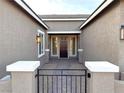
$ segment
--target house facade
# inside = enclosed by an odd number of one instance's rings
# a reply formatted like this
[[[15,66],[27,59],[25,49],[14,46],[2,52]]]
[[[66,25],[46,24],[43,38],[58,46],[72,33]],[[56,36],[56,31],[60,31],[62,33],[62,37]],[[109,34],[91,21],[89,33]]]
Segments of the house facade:
[[[79,55],[80,47],[79,48],[80,42],[80,37],[81,31],[79,29],[80,24],[84,22],[88,16],[89,15],[40,15],[40,16],[45,23],[49,26],[49,29],[47,31],[48,37],[47,35],[48,41],[48,47],[47,51],[49,56],[47,59],[73,59],[73,58],[78,60],[79,59]]]
[[[50,62],[52,63],[54,60],[58,62],[62,60],[58,66],[60,73],[58,74],[58,78],[61,76],[61,80],[56,78],[56,83],[58,81],[55,86],[61,85],[61,93],[65,90],[67,92],[69,88],[71,89],[68,91],[73,91],[76,93],[80,92],[81,93],[88,90],[89,93],[122,93],[124,86],[124,82],[119,80],[124,80],[124,73],[123,75],[124,67],[124,41],[123,43],[124,37],[124,23],[123,19],[124,15],[124,0],[106,0],[90,15],[38,15],[22,0],[1,0],[0,3],[0,64],[0,78],[10,73],[6,72],[6,66],[8,66],[7,71],[11,71],[12,78],[8,81],[3,90],[6,90],[7,83],[9,88],[8,93],[11,93],[11,89],[16,93],[27,93],[27,91],[34,91],[28,93],[35,93],[35,87],[39,88],[39,92],[42,86],[42,93],[46,93],[43,91],[54,91],[53,81],[55,80],[54,75],[55,74],[52,70],[52,77],[48,77],[51,76],[51,72],[49,75],[44,71],[43,72],[42,79],[43,80],[39,79],[40,75],[40,71],[45,64],[49,65],[46,70],[50,70],[50,66],[57,68],[55,64],[49,64]],[[120,68],[120,73],[117,77],[118,81],[116,81],[114,76],[115,72],[119,72],[118,65]],[[80,70],[74,75],[67,73],[71,70]],[[68,66],[67,61],[71,59],[69,66],[73,63],[73,68],[68,70]],[[87,61],[98,61],[96,62],[87,62],[86,66],[87,66],[88,70],[83,66],[80,66]],[[50,78],[52,82],[50,88],[48,84],[49,82],[49,78]],[[81,71],[85,71],[83,75],[79,75]],[[61,68],[60,70],[61,65],[65,66],[67,64],[66,68]],[[37,76],[37,86],[35,84],[35,80]],[[42,84],[38,82],[38,80],[42,80]],[[16,63],[11,65],[8,65],[15,62],[20,61]],[[0,86],[5,84],[1,84],[2,81],[0,80]],[[59,90],[57,86],[55,91]],[[69,86],[68,82],[70,82],[70,87]],[[26,62],[30,60],[30,63]],[[108,60],[110,62],[104,62]],[[36,69],[39,67],[41,69]],[[65,88],[64,83],[66,86]],[[81,67],[81,69],[78,68]],[[21,83],[24,82],[24,84]],[[0,87],[1,92],[1,86]]]
[[[123,40],[120,40],[120,27],[123,23],[123,0],[116,0],[104,1],[90,16],[88,15],[38,15],[23,1],[13,0],[15,1],[10,1],[4,0],[6,1],[0,1],[1,6],[0,10],[2,15],[0,15],[2,21],[0,21],[1,25],[0,32],[1,30],[1,41],[5,41],[0,43],[2,46],[0,48],[1,52],[0,56],[1,68],[1,77],[5,75],[5,67],[8,63],[9,64],[18,60],[40,60],[42,65],[47,62],[51,59],[76,59],[80,62],[84,63],[84,60],[106,60],[120,66],[122,71],[123,71]],[[36,36],[40,36],[42,41],[41,42],[43,43],[36,43],[35,38],[36,40]],[[5,36],[7,36],[7,40],[5,40]],[[4,9],[1,7],[5,7]],[[5,57],[7,56],[8,58]]]
[[[1,67],[0,74],[0,78],[1,78],[7,74],[10,74],[6,72],[6,65],[7,65],[20,60],[31,60],[35,61],[36,60],[40,60],[42,65],[49,62],[49,60],[54,59],[73,59],[80,60],[80,62],[84,62],[81,59],[83,49],[80,49],[80,41],[79,43],[80,37],[81,32],[79,28],[79,27],[86,19],[89,15],[42,15],[38,16],[23,0],[4,0],[0,1],[0,7],[1,5],[0,11],[2,15],[0,15],[0,18],[2,18],[0,22],[0,35],[1,41],[0,52],[1,50],[0,57],[0,69]],[[38,36],[40,36],[40,39],[42,43],[37,43],[36,38]],[[6,38],[7,40],[4,39]]]

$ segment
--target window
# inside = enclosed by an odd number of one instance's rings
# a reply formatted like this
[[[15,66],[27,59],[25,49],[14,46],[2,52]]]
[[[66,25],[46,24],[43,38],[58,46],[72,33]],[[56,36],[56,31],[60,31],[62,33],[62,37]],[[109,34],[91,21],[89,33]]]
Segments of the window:
[[[71,36],[70,39],[70,45],[69,43],[70,49],[70,56],[76,56],[77,46],[77,41],[76,36]]]
[[[38,57],[40,57],[44,55],[45,53],[45,33],[43,31],[39,30],[38,31],[38,37],[39,35],[41,39],[41,43],[38,43]]]
[[[52,55],[53,56],[57,56],[58,52],[57,49],[58,51],[58,37],[52,37],[51,40],[51,47],[52,53],[51,51]]]

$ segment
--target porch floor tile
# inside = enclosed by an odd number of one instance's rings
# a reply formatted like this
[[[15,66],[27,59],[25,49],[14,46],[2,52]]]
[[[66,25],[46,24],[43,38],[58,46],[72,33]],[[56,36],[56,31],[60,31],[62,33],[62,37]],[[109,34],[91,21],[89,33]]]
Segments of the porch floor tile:
[[[59,60],[56,59],[52,60],[54,59],[51,60],[47,63],[40,67],[42,69],[85,69],[85,66],[82,64],[77,61],[79,60],[72,59],[74,60],[60,59],[61,60],[57,59]]]

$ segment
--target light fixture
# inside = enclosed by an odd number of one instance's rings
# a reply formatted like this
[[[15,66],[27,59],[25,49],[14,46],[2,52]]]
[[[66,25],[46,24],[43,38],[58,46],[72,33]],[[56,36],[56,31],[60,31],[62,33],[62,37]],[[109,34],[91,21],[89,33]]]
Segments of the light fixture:
[[[36,35],[36,43],[39,44],[41,43],[41,36],[40,35]]]
[[[120,40],[124,40],[124,25],[121,25],[120,32]]]

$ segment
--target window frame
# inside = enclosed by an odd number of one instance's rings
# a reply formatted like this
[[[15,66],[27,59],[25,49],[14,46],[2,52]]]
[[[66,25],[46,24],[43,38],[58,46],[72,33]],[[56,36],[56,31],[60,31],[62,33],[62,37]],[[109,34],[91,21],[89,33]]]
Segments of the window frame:
[[[70,36],[69,39],[69,52],[68,50],[69,54],[69,57],[73,57],[77,56],[77,49],[78,45],[77,36],[73,35],[75,36]],[[75,53],[76,54],[72,54],[72,50],[70,50],[70,46],[71,48],[70,43],[70,39],[74,37],[75,39],[75,51],[74,49]]]
[[[58,36],[52,36],[51,39],[51,56],[56,57],[59,55],[59,40]],[[54,38],[57,37],[57,47],[58,45],[57,50],[57,54],[53,54],[53,38]]]
[[[43,36],[43,39],[41,39],[42,41],[41,42],[42,44],[40,45],[40,44],[38,44],[38,58],[42,57],[43,55],[45,55],[45,33],[42,31],[40,30],[37,31],[37,35],[40,35],[40,34]],[[41,49],[39,49],[41,47]],[[40,52],[39,50],[41,50]],[[39,54],[41,52],[41,54]],[[43,43],[42,42],[43,42]],[[42,44],[43,44],[43,45]]]

